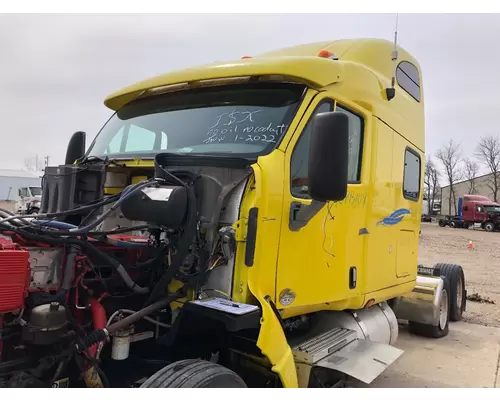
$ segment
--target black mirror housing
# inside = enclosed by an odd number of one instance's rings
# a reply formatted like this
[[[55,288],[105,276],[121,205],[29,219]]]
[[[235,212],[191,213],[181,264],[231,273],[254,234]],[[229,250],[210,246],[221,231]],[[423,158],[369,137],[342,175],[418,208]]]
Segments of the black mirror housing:
[[[310,197],[314,200],[323,202],[332,201],[341,201],[346,197],[348,184],[348,158],[349,136],[349,120],[346,114],[339,112],[329,112],[318,114],[313,117],[311,139],[309,152],[308,171],[308,188]]]
[[[76,131],[72,136],[68,144],[65,161],[65,165],[72,164],[77,160],[83,157],[85,153],[86,139],[86,133],[81,131]]]

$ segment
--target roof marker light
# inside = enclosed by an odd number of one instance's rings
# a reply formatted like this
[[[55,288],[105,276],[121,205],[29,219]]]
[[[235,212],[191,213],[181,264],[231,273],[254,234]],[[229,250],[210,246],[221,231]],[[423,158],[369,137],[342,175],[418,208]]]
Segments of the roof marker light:
[[[245,56],[241,57],[241,59],[249,59],[253,57],[250,56]]]
[[[327,50],[322,50],[318,53],[318,57],[323,58],[328,58],[334,60],[338,60],[338,57],[333,53]]]

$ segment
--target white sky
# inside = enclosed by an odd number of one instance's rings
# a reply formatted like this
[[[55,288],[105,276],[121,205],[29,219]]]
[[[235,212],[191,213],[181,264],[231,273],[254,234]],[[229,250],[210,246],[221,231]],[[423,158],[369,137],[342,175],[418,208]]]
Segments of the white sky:
[[[352,37],[377,37],[392,40],[396,14],[323,14],[280,14],[140,15],[0,15],[0,97],[1,125],[0,168],[22,168],[25,157],[50,155],[52,164],[63,162],[67,141],[75,130],[86,131],[88,144],[112,113],[102,103],[107,94],[136,81],[172,70],[213,61],[229,60],[295,44]],[[451,137],[464,144],[464,154],[472,154],[477,138],[482,135],[499,133],[496,121],[499,106],[497,95],[500,91],[500,52],[497,45],[500,34],[500,14],[399,14],[398,42],[419,60],[422,66],[426,106],[427,151],[432,154]]]

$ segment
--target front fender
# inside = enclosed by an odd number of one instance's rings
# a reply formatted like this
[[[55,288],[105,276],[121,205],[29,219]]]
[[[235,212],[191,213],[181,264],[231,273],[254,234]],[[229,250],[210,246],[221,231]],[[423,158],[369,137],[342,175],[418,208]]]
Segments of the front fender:
[[[258,347],[269,360],[272,365],[272,371],[276,373],[280,377],[283,387],[288,388],[298,388],[298,382],[296,368],[292,351],[288,343],[280,322],[274,312],[269,302],[263,297],[257,297],[261,305],[262,312],[261,327],[257,343]]]

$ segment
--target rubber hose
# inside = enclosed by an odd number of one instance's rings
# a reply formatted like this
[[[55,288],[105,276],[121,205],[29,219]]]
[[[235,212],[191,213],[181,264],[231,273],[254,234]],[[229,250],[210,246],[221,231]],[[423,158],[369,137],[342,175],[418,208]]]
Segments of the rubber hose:
[[[41,225],[43,224],[44,226],[56,228],[61,229],[73,229],[78,227],[75,225],[59,221],[43,220],[34,220],[37,222],[31,222],[32,224],[37,225]]]
[[[119,321],[108,326],[106,329],[110,335],[125,328],[151,314],[156,311],[161,309],[165,307],[169,304],[177,299],[186,296],[182,287],[180,291],[163,299],[151,304],[129,316],[124,318]]]
[[[141,268],[147,267],[156,263],[156,262],[160,262],[161,258],[165,257],[167,252],[168,252],[169,247],[167,246],[163,246],[165,247],[161,248],[158,254],[152,258],[144,262],[136,264],[136,267]]]
[[[109,198],[105,199],[98,203],[85,206],[78,207],[73,209],[62,212],[56,213],[52,213],[38,214],[36,218],[52,218],[60,216],[65,216],[75,214],[84,211],[91,210],[98,207],[102,206],[115,201],[114,196]],[[16,215],[11,215],[2,222],[7,222],[13,220],[22,218],[22,216]]]
[[[120,197],[112,206],[97,219],[91,223],[86,226],[80,228],[72,229],[71,228],[70,232],[75,233],[85,233],[89,231],[99,225],[108,215],[116,210],[120,204],[132,195],[132,194],[141,189],[154,184],[157,184],[157,181],[145,181],[147,182],[142,182],[138,184],[134,187],[127,191],[125,195]]]
[[[180,239],[177,248],[177,252],[174,256],[171,264],[161,277],[153,289],[149,298],[146,304],[149,304],[155,297],[164,292],[182,264],[189,252],[189,248],[193,242],[196,232],[197,221],[196,214],[196,198],[193,187],[188,187],[188,196],[189,212],[186,225],[186,229]]]
[[[104,240],[108,243],[115,246],[120,247],[131,249],[143,249],[143,248],[148,246],[150,244],[148,243],[139,243],[129,242],[113,239],[108,237]]]
[[[95,257],[110,265],[115,268],[124,282],[130,289],[139,294],[144,294],[149,292],[149,289],[138,285],[132,280],[123,266],[115,259],[98,249],[87,241],[68,238],[67,239],[51,238],[39,235],[22,232],[20,236],[33,240],[38,240],[50,244],[58,245],[73,244],[79,246]]]

